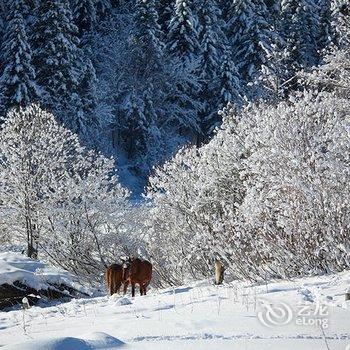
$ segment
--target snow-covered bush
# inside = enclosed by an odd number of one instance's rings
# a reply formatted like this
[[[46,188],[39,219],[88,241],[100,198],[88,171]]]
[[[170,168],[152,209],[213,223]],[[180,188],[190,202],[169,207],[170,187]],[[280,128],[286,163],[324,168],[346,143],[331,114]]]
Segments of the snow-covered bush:
[[[250,231],[255,233],[260,243],[258,251],[263,257],[262,261],[280,275],[290,275],[340,270],[349,266],[349,196],[350,192],[349,151],[350,144],[349,133],[349,102],[329,95],[315,97],[311,94],[306,94],[293,101],[281,103],[275,108],[254,108],[245,115],[250,124],[245,143],[250,155],[245,162],[247,175],[246,188],[246,196],[241,208]]]
[[[108,258],[108,253],[114,245],[104,237],[113,230],[114,235],[121,232],[117,230],[122,221],[121,216],[126,205],[125,200],[128,194],[119,184],[117,178],[113,175],[114,169],[113,160],[105,158],[96,152],[87,150],[79,144],[78,137],[57,123],[52,114],[44,111],[36,104],[26,108],[15,109],[10,112],[0,132],[0,191],[1,195],[0,208],[1,227],[12,232],[12,240],[22,244],[27,243],[29,256],[36,256],[39,251],[60,265],[77,273],[81,271],[85,274],[100,273],[103,265]]]
[[[233,108],[224,109],[224,124],[211,142],[200,149],[192,148],[183,151],[157,171],[151,179],[148,196],[153,202],[149,223],[149,249],[157,267],[168,283],[178,283],[188,276],[211,275],[213,258],[220,258],[235,277],[255,279],[270,276],[289,276],[307,273],[317,273],[333,270],[339,271],[350,266],[349,255],[350,246],[349,235],[350,162],[349,158],[350,144],[349,129],[350,117],[348,100],[325,93],[315,96],[311,93],[305,93],[275,107],[264,105],[250,105],[243,109],[240,115],[236,115]]]

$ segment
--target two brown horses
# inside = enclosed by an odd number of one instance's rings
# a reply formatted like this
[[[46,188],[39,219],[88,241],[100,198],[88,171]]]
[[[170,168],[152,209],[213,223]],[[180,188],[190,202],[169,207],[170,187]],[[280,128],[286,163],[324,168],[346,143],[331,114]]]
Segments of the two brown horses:
[[[125,294],[130,283],[132,287],[132,297],[136,296],[135,295],[135,285],[139,283],[140,289],[140,295],[146,295],[146,290],[151,280],[152,274],[152,264],[147,261],[143,261],[137,258],[135,259],[130,259],[130,258],[121,265],[114,264],[108,267],[105,274],[105,278],[108,290],[110,295],[119,292],[121,285],[124,284],[124,294]]]

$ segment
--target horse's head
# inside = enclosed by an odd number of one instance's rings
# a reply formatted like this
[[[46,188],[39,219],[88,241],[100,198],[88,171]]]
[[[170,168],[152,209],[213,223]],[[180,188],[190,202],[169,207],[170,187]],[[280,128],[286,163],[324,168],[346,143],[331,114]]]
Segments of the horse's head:
[[[122,265],[123,268],[125,269],[129,268],[132,262],[132,258],[131,257],[127,257],[123,256],[125,257],[121,257]]]

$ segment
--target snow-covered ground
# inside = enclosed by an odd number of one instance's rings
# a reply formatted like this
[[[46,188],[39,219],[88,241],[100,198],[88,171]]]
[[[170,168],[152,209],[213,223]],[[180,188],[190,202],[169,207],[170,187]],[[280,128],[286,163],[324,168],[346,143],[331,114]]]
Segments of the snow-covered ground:
[[[0,252],[0,285],[6,283],[11,284],[16,281],[20,282],[29,287],[39,290],[46,290],[53,284],[59,285],[63,284],[83,293],[89,294],[89,291],[75,281],[73,276],[66,271],[61,269],[51,267],[42,262],[31,259],[17,252]]]
[[[285,350],[289,349],[296,350],[346,350],[350,349],[350,302],[344,302],[344,292],[350,285],[350,272],[329,276],[271,283],[267,285],[252,286],[244,283],[234,283],[219,287],[212,285],[208,280],[181,287],[162,290],[151,290],[147,296],[134,298],[117,296],[74,300],[68,303],[44,308],[34,307],[24,311],[20,310],[0,313],[0,349],[49,350],[116,349],[124,346],[129,349],[174,349],[178,350],[193,349]]]

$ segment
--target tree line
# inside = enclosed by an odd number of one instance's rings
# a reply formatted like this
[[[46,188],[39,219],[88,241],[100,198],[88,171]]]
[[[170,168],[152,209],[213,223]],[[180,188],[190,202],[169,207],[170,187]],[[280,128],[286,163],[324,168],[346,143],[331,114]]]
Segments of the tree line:
[[[179,146],[189,142],[199,145],[208,141],[222,121],[217,111],[230,102],[239,110],[248,101],[264,100],[275,103],[300,87],[296,78],[297,72],[316,66],[322,61],[325,50],[342,39],[337,31],[338,21],[348,10],[346,2],[339,0],[205,0],[123,1],[99,0],[67,1],[14,0],[1,2],[1,102],[0,111],[3,120],[11,108],[37,102],[45,109],[53,113],[57,121],[79,135],[83,143],[111,155],[122,155],[131,171],[138,176],[147,176],[152,166],[167,159]]]

